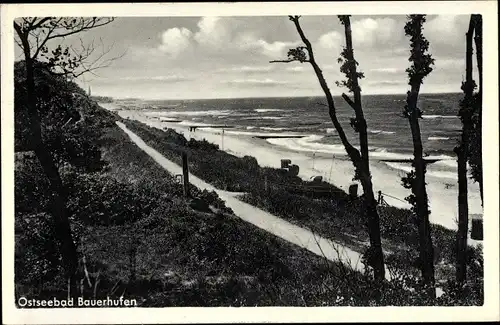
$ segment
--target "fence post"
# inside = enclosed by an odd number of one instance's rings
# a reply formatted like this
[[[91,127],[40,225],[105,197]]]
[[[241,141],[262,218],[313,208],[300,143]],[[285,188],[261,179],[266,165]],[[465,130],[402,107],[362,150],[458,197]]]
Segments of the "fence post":
[[[189,189],[189,174],[187,153],[182,151],[182,163],[183,179],[184,195],[185,197],[189,197],[190,196]]]
[[[224,148],[224,129],[222,129],[222,133],[221,144],[221,149],[223,152]]]
[[[382,192],[380,191],[378,191],[378,204],[381,204],[382,202]]]

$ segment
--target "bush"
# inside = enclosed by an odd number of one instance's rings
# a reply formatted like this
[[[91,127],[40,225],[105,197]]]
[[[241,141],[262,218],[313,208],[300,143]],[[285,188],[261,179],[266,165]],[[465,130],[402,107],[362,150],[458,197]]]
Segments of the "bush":
[[[59,246],[55,238],[57,238],[55,225],[52,216],[46,213],[23,213],[17,212],[15,220],[15,232],[16,236],[15,255],[15,273],[16,283],[30,284],[40,288],[47,282],[54,282],[54,279],[59,279],[63,271]]]
[[[108,114],[102,113],[95,103],[90,100],[85,93],[76,83],[69,81],[64,77],[54,75],[48,72],[44,63],[36,62],[34,71],[36,104],[40,121],[42,141],[59,166],[69,163],[85,171],[98,171],[105,167],[97,142],[102,133],[102,127],[111,123],[112,117]],[[15,121],[15,143],[16,151],[34,150],[31,139],[30,122],[27,97],[26,74],[24,62],[15,62],[15,97],[14,101]]]
[[[120,182],[108,176],[101,174],[82,174],[74,172],[69,172],[64,175],[64,181],[68,194],[68,199],[67,204],[70,214],[75,221],[90,225],[117,225],[134,222],[150,212],[153,208],[159,198],[157,194],[149,189]]]
[[[220,148],[217,144],[213,144],[209,142],[204,139],[201,141],[196,140],[192,138],[187,142],[186,146],[189,148],[208,152],[212,151],[216,151]]]

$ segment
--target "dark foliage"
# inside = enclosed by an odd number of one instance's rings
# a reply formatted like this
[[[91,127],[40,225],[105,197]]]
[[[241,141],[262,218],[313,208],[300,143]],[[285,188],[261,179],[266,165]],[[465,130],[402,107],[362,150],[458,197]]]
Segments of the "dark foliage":
[[[85,93],[79,86],[63,77],[50,74],[47,70],[44,63],[36,63],[35,68],[35,89],[37,108],[41,124],[43,141],[60,167],[64,162],[88,171],[94,171],[102,169],[105,165],[100,156],[100,151],[96,143],[100,136],[102,127],[114,122],[112,116],[106,116],[97,108],[97,104],[89,99]],[[15,97],[14,101],[15,123],[15,143],[16,151],[32,150],[30,138],[26,82],[24,62],[20,61],[15,63]]]

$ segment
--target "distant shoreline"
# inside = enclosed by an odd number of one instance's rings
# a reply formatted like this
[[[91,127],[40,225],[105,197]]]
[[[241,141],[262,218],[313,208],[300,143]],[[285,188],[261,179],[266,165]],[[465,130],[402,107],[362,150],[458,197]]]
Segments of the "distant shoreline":
[[[135,100],[142,101],[185,101],[209,100],[232,99],[263,99],[270,98],[268,99],[291,98],[324,98],[325,95],[319,94],[318,95],[304,96],[271,96],[261,97],[257,96],[245,97],[223,97],[201,98],[148,98],[136,97],[124,98],[112,97],[114,100],[114,102],[119,101],[131,101]],[[461,94],[461,91],[457,91],[455,92],[421,92],[419,96],[440,95],[446,95]],[[406,93],[382,94],[373,94],[363,93],[362,96],[368,96],[372,97],[377,96],[401,96],[406,98]],[[343,100],[340,94],[332,96],[336,99]]]
[[[221,149],[233,155],[241,157],[248,155],[255,157],[261,166],[279,168],[280,159],[287,158],[300,167],[299,175],[303,180],[308,180],[315,176],[322,176],[324,180],[335,185],[347,192],[349,185],[352,184],[353,166],[349,159],[344,155],[334,155],[323,153],[316,154],[301,152],[273,145],[266,140],[240,135],[233,135],[225,133],[222,146],[222,135],[218,133],[211,133],[199,129],[195,132],[190,132],[188,126],[177,123],[162,122],[158,120],[149,118],[140,110],[118,110],[117,113],[123,118],[128,118],[136,120],[159,129],[171,128],[188,139],[192,137],[198,140],[204,139],[221,147]],[[449,204],[457,201],[457,191],[456,180],[436,177],[432,172],[427,172],[428,191],[431,214],[431,222],[453,230],[457,227],[455,220],[457,213],[457,204]],[[401,177],[406,173],[395,163],[385,163],[379,160],[371,159],[372,174],[375,192],[380,191],[398,199],[387,198],[388,204],[399,208],[409,208],[409,204],[403,199],[411,193],[401,186]],[[469,179],[469,202],[470,214],[482,214],[478,185]],[[101,106],[112,110],[115,104]],[[403,168],[412,168],[409,164]]]

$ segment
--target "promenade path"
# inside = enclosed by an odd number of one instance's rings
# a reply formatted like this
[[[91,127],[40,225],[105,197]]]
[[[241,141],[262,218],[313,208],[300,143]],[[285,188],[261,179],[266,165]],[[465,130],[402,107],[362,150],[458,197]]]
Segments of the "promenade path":
[[[190,183],[202,190],[215,191],[226,204],[226,206],[232,209],[237,217],[289,242],[306,249],[317,255],[324,257],[331,261],[340,261],[359,271],[363,271],[364,266],[361,262],[361,254],[349,248],[315,234],[309,230],[305,229],[240,200],[236,196],[242,193],[234,193],[218,189],[190,173],[189,178]],[[130,130],[122,122],[115,122],[130,138],[134,143],[166,170],[173,175],[182,174],[182,167],[168,159],[156,150],[145,143],[140,137]],[[386,269],[387,276],[390,274]]]

